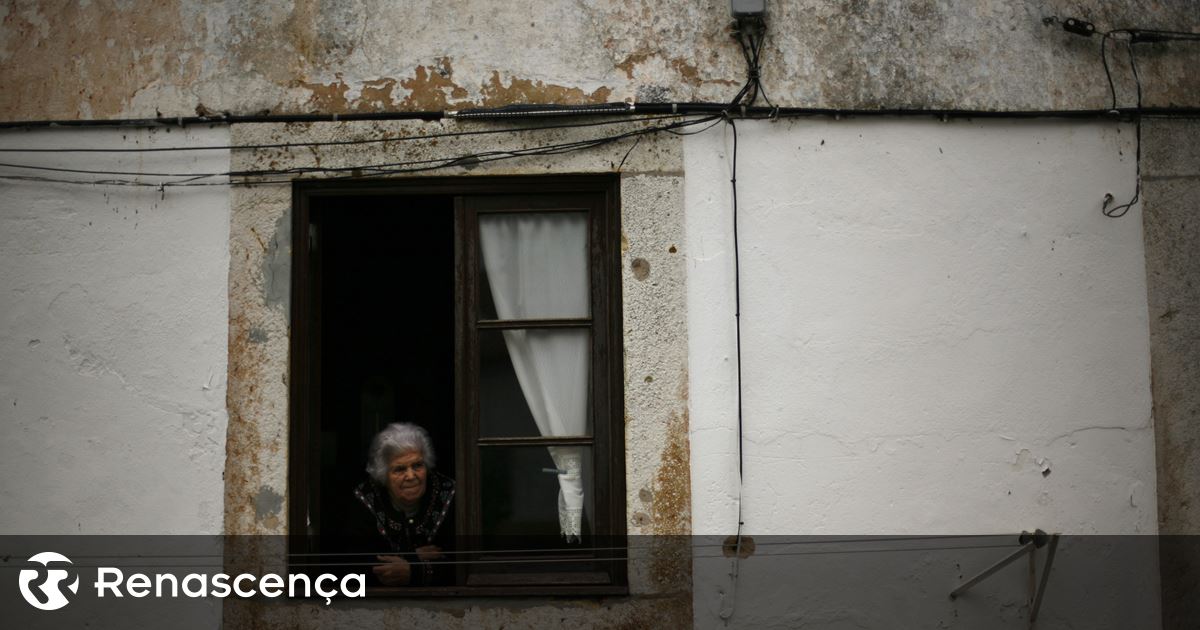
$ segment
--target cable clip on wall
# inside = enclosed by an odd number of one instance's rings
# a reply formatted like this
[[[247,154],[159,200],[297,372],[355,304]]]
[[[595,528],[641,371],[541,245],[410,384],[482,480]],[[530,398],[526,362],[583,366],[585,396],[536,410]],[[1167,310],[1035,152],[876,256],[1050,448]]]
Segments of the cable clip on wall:
[[[950,593],[950,599],[955,599],[977,584],[1024,555],[1029,553],[1030,563],[1029,567],[1031,611],[1029,620],[1031,624],[1036,621],[1040,606],[1043,598],[1058,542],[1061,534],[1049,534],[1037,528],[1033,533],[1022,532],[1018,539],[1020,548],[961,584]],[[1040,580],[1035,585],[1036,567],[1036,550],[1049,544]]]

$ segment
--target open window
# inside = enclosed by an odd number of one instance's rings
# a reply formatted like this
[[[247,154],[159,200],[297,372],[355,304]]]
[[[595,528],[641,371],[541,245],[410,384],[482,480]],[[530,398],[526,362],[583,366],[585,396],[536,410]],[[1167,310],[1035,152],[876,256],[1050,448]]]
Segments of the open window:
[[[405,421],[423,425],[434,441],[438,469],[457,481],[454,517],[456,545],[445,561],[453,565],[453,584],[434,589],[392,588],[396,594],[617,593],[624,592],[624,484],[617,180],[609,176],[481,178],[296,183],[294,187],[289,506],[294,553],[333,553],[326,542],[344,510],[362,509],[351,501],[353,487],[364,479],[366,450],[371,437],[388,422]]]

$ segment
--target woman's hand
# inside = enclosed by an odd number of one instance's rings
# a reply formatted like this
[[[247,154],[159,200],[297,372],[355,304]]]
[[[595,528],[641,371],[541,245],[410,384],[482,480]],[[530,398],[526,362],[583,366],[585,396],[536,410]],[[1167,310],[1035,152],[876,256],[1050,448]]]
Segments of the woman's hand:
[[[429,562],[440,559],[444,557],[441,548],[435,545],[428,545],[419,547],[415,550],[419,560],[422,562]]]
[[[409,584],[411,580],[411,566],[406,560],[399,556],[387,555],[380,555],[376,558],[383,563],[372,568],[373,573],[385,586],[401,586]]]

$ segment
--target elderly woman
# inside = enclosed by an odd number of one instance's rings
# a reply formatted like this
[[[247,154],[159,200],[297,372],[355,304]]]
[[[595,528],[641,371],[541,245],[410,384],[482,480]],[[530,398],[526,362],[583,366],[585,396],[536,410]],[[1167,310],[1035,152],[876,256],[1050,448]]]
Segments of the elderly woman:
[[[356,538],[370,541],[369,546],[382,553],[376,557],[382,564],[373,567],[373,573],[380,583],[389,586],[414,585],[420,586],[441,583],[454,572],[435,562],[444,558],[443,551],[453,539],[452,502],[455,491],[454,481],[434,470],[435,456],[428,434],[419,426],[408,423],[392,423],[375,436],[369,450],[367,472],[370,477],[355,489],[354,496],[365,509],[350,516],[350,530]]]

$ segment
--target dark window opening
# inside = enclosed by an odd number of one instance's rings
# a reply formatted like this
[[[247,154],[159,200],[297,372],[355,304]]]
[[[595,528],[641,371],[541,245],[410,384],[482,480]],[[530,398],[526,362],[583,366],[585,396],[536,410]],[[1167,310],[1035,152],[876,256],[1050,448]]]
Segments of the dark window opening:
[[[365,479],[366,453],[372,436],[393,421],[418,423],[430,434],[437,456],[437,470],[455,479],[457,492],[453,507],[454,552],[445,557],[440,586],[377,589],[392,594],[609,594],[625,592],[623,419],[622,415],[617,180],[611,177],[490,178],[299,183],[294,186],[294,214],[289,481],[289,527],[293,534],[290,552],[345,560],[337,538],[339,522],[364,507],[353,499],[353,488]]]
[[[314,511],[317,531],[325,531],[326,514],[363,508],[352,503],[352,489],[364,479],[365,455],[372,437],[389,422],[404,421],[420,424],[430,435],[438,458],[437,468],[454,475],[454,247],[453,200],[437,196],[361,196],[320,198],[311,207],[312,232],[319,241],[321,302],[320,421],[320,496],[335,509]]]

